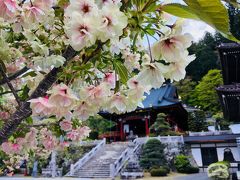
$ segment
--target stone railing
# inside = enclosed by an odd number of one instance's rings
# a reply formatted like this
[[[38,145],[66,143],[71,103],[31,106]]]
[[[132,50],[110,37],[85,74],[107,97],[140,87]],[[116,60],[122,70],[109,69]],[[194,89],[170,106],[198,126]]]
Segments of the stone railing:
[[[232,134],[232,131],[230,130],[224,130],[220,131],[211,131],[203,132],[205,131],[201,132],[189,132],[189,136],[206,136],[217,135]]]
[[[155,137],[149,137],[137,138],[136,141],[141,144],[145,144],[149,139],[157,139],[162,143],[184,143],[184,141],[183,136],[159,136]]]
[[[159,136],[157,137],[150,137],[136,138],[132,143],[132,147],[128,147],[114,163],[110,165],[110,177],[113,178],[117,175],[124,165],[138,149],[138,148],[144,144],[150,139],[154,139],[154,138],[159,140],[160,141],[165,144],[167,143],[171,143],[175,144],[178,143],[182,143],[183,145],[184,141],[183,136]]]
[[[78,170],[80,168],[94,156],[106,145],[106,139],[104,139],[98,142],[100,143],[89,152],[86,154],[79,160],[74,164],[71,164],[70,171],[66,176],[73,176],[73,175],[77,169]]]
[[[137,150],[141,145],[142,144],[138,142],[138,139],[135,139],[129,146],[121,155],[113,164],[110,164],[110,177],[113,178],[117,175],[124,165]]]

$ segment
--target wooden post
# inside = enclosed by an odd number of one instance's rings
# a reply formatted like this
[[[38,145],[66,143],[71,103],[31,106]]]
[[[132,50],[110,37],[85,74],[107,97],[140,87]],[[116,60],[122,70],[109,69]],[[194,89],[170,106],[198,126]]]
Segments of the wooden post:
[[[123,123],[124,122],[120,121],[120,133],[121,141],[125,140],[124,139],[123,125]]]
[[[146,136],[149,136],[149,132],[150,134],[149,129],[149,122],[148,124],[149,118],[147,116],[145,119],[145,124]]]

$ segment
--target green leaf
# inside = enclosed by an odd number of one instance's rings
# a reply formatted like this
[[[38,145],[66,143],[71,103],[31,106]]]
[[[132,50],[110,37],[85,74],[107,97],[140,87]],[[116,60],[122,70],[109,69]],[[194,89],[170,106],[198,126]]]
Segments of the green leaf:
[[[163,6],[162,9],[164,11],[173,15],[184,18],[188,18],[192,19],[199,20],[199,18],[192,9],[187,6],[179,4],[174,3],[172,4],[168,4]]]
[[[163,6],[163,11],[164,11],[179,17],[186,18],[203,21],[217,30],[225,37],[229,39],[234,41],[238,41],[230,32],[230,28],[228,12],[224,5],[222,4],[220,0],[184,0],[184,1],[187,5],[188,6],[183,5],[169,4]]]
[[[126,83],[128,80],[128,71],[121,61],[115,60],[114,62],[113,60],[113,64],[116,72],[119,76],[122,83],[126,84]]]

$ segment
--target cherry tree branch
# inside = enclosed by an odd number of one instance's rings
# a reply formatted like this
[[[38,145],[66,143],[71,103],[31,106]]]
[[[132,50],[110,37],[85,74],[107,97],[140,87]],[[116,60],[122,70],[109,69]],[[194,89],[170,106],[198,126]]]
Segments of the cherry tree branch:
[[[57,79],[57,74],[63,70],[63,67],[67,65],[67,64],[72,58],[76,56],[77,53],[70,45],[65,51],[62,56],[66,59],[64,66],[58,68],[53,68],[44,78],[39,84],[38,86],[31,95],[28,100],[22,103],[16,111],[11,116],[9,120],[5,123],[0,131],[0,144],[6,141],[10,135],[12,135],[20,124],[21,124],[21,122],[32,114],[32,111],[30,107],[30,103],[28,101],[30,99],[41,97],[45,95],[48,90],[54,83]]]
[[[63,66],[58,68],[53,68],[44,78],[39,84],[32,94],[30,95],[29,99],[23,102],[22,103],[20,107],[13,113],[8,121],[3,125],[2,129],[0,129],[0,144],[1,144],[6,141],[7,141],[8,137],[12,135],[16,130],[23,120],[29,117],[32,113],[32,111],[30,107],[30,102],[29,104],[28,100],[40,97],[43,97],[51,86],[56,82],[58,73],[62,72],[63,68],[66,67],[70,60],[74,58],[77,54],[77,52],[70,46],[68,46],[62,55],[66,60]],[[87,63],[89,61],[98,54],[100,53],[102,46],[107,42],[103,43],[99,42],[97,47],[89,56],[85,56],[83,60],[83,63]]]
[[[15,79],[23,74],[29,70],[29,68],[28,67],[24,67],[24,68],[9,76],[8,77],[9,81],[11,81]],[[4,78],[0,80],[0,85],[2,85],[6,83],[7,83],[5,79]]]
[[[3,78],[6,82],[9,88],[14,96],[16,101],[17,101],[18,105],[21,106],[21,102],[19,97],[13,86],[9,80],[8,77],[4,71],[3,65],[1,63],[0,66],[0,74],[1,74]]]

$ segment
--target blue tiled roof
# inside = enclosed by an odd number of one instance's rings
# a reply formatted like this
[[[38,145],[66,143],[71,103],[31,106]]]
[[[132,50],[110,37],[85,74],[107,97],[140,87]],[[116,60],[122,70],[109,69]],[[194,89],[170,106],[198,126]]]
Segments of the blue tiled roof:
[[[142,103],[143,103],[144,109],[147,108],[156,108],[160,107],[173,105],[179,103],[179,101],[176,96],[176,87],[170,84],[167,84],[157,89],[152,89],[149,94],[145,94],[146,97]]]

